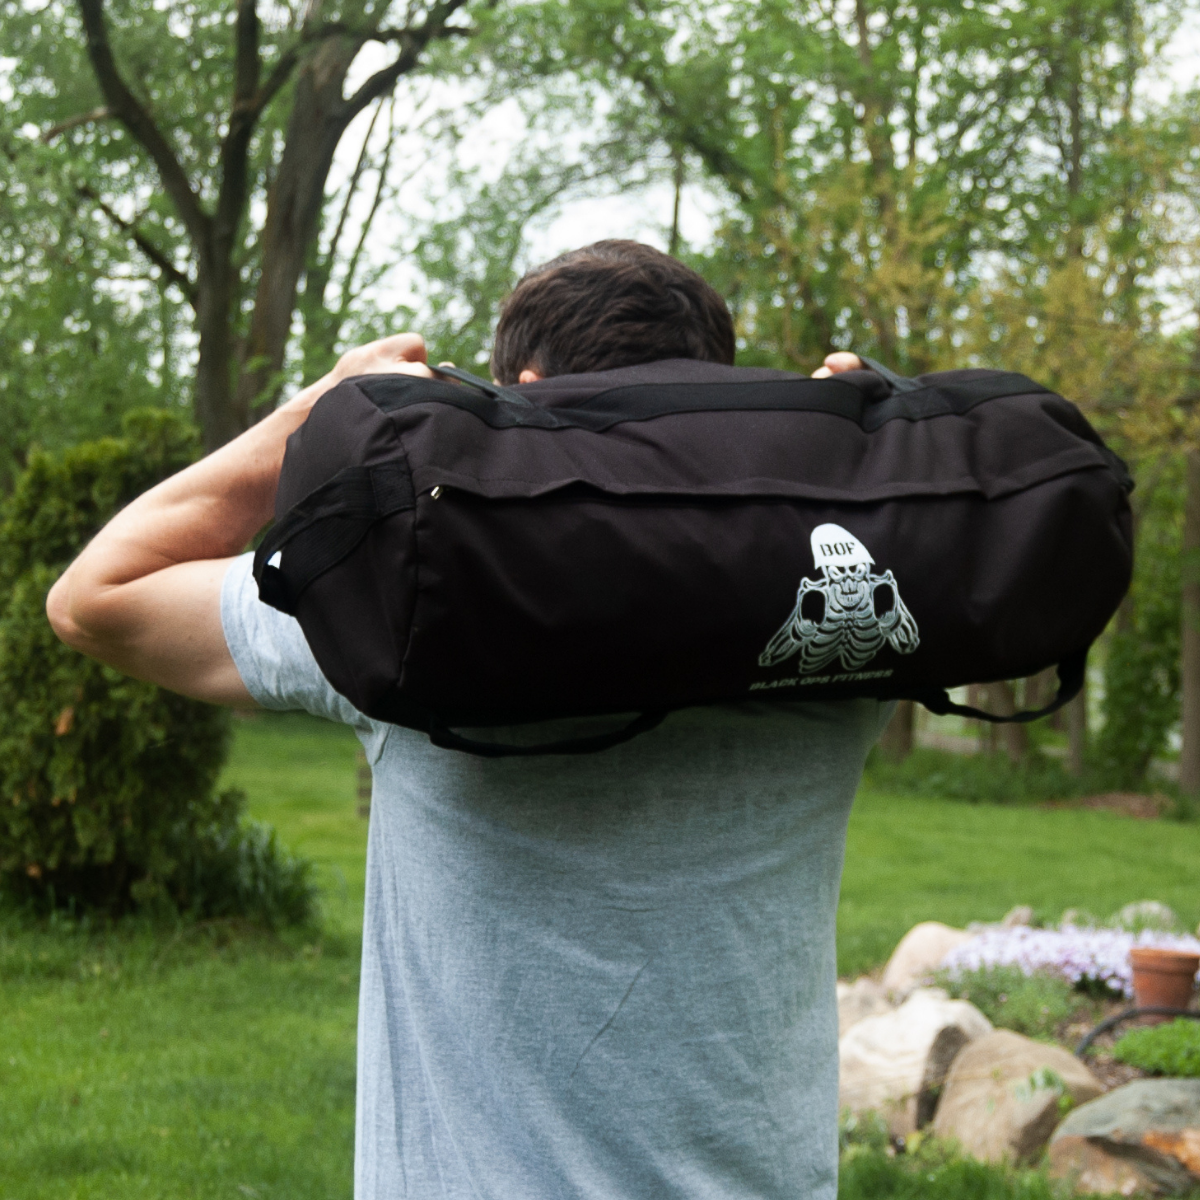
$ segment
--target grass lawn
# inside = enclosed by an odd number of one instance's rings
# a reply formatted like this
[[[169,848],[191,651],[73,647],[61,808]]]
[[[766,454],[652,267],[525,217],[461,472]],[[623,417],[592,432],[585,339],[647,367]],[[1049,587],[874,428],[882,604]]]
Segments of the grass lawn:
[[[275,824],[286,844],[317,861],[326,925],[319,940],[272,939],[221,926],[174,933],[134,929],[106,937],[0,928],[0,1097],[0,1196],[5,1200],[157,1200],[261,1197],[282,1200],[333,1200],[350,1197],[353,1144],[354,1052],[366,822],[356,816],[354,737],[346,730],[302,717],[261,716],[241,724],[226,781],[248,791],[252,814]]]
[[[1200,919],[1200,822],[1140,821],[1105,812],[994,806],[890,796],[864,791],[857,798],[850,824],[838,922],[839,973],[857,974],[885,960],[900,936],[917,921],[936,919],[959,927],[973,920],[996,920],[1016,904],[1029,904],[1042,919],[1057,921],[1065,909],[1075,907],[1104,919],[1131,900],[1154,899],[1168,904],[1191,929]]]
[[[366,823],[355,815],[355,741],[347,731],[304,718],[264,715],[240,724],[227,782],[246,788],[253,815],[274,823],[286,844],[317,861],[326,921],[321,937],[271,939],[223,926],[89,935],[67,928],[33,930],[0,920],[0,1199],[95,1200],[258,1197],[289,1200],[349,1198],[353,1135],[354,1037]],[[1142,823],[1102,813],[976,806],[863,793],[852,817],[839,927],[841,970],[849,974],[879,963],[910,924],[930,917],[954,923],[993,918],[1020,902],[1054,918],[1068,905],[1106,914],[1128,901],[1152,897],[1169,903],[1190,925],[1200,918],[1200,824]],[[909,1181],[894,1191],[875,1181],[872,1195],[908,1195]]]

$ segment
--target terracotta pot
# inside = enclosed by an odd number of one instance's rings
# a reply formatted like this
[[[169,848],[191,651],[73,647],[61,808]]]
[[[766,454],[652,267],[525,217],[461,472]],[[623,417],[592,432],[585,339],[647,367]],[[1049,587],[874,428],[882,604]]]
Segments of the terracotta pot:
[[[1195,977],[1200,965],[1200,954],[1186,951],[1145,947],[1133,947],[1130,952],[1136,1006],[1189,1008],[1195,985]],[[1164,1018],[1150,1018],[1154,1021]]]

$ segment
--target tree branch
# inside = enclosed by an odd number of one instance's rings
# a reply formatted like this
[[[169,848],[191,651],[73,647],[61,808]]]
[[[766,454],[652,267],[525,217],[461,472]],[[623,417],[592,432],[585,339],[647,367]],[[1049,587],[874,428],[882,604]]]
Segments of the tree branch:
[[[188,302],[194,307],[196,302],[195,286],[192,280],[173,263],[162,250],[131,222],[122,217],[88,185],[77,185],[80,196],[94,203],[114,225],[126,233],[142,252],[159,270],[166,279],[180,288]]]
[[[442,0],[432,8],[426,20],[417,29],[388,31],[388,41],[398,42],[401,48],[395,60],[368,78],[342,106],[342,117],[347,122],[374,100],[390,91],[399,78],[413,69],[426,46],[432,41],[448,35],[447,20],[465,4],[467,0]],[[374,34],[361,35],[373,40]]]
[[[109,41],[103,10],[103,0],[77,0],[86,35],[88,55],[102,93],[113,115],[122,122],[155,163],[164,187],[199,253],[205,256],[211,222],[192,187],[182,166],[153,118],[129,89],[117,68]]]
[[[256,103],[259,86],[259,24],[255,0],[238,0],[235,31],[234,89],[227,130],[220,152],[221,177],[214,228],[217,239],[227,245],[231,243],[245,204],[249,171],[249,146],[261,108]]]
[[[348,262],[339,297],[339,316],[343,319],[351,301],[353,281],[371,227],[382,202],[388,175],[392,150],[395,143],[395,101],[393,96],[389,113],[389,128],[382,159],[378,172],[377,184],[372,204],[362,224],[355,248]],[[343,223],[348,212],[350,197],[349,193],[342,215]],[[340,241],[342,226],[340,221],[337,237]],[[336,239],[331,249],[331,257],[337,243]],[[366,141],[364,141],[364,154],[366,150]]]
[[[629,73],[648,95],[661,112],[675,123],[681,134],[681,139],[730,190],[743,202],[749,203],[754,197],[754,188],[750,174],[736,158],[721,146],[713,144],[694,124],[684,119],[673,99],[665,94],[646,72],[633,68]]]
[[[298,62],[301,49],[310,39],[301,36],[293,45],[283,52],[268,75],[266,80],[258,89],[253,100],[253,106],[257,114],[262,112],[286,82]]]
[[[354,170],[348,183],[345,197],[334,232],[329,244],[327,259],[331,262],[336,260],[338,247],[346,225],[359,182],[367,163],[369,152],[369,144],[382,107],[382,101],[371,117]],[[389,132],[385,147],[381,177],[386,173],[391,150],[394,127],[394,97],[393,108],[389,123]],[[374,209],[379,204],[379,194],[377,190],[376,200],[368,220],[368,225],[374,214]]]
[[[63,133],[82,125],[106,119],[113,115],[109,107],[99,107],[88,112],[75,115],[50,127],[40,135],[40,140],[43,144],[47,144]]]
[[[383,43],[401,42],[412,35],[412,31],[405,28],[394,29],[383,28],[363,34],[368,41]],[[475,27],[466,26],[443,27],[440,36],[455,36],[470,37],[475,35],[478,31]]]

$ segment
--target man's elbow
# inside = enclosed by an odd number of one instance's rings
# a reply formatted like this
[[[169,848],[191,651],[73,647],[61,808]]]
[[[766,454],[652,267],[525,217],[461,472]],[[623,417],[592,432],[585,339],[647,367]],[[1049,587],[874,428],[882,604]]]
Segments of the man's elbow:
[[[70,569],[57,580],[48,593],[46,603],[46,614],[53,631],[62,642],[74,649],[86,651],[91,643],[87,630],[86,617],[73,591]]]

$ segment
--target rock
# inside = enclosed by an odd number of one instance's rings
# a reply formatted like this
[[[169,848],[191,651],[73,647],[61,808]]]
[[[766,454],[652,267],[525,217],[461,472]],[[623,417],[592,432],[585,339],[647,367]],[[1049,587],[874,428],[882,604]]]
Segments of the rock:
[[[882,978],[884,991],[902,996],[924,982],[951,950],[972,937],[967,931],[955,929],[939,922],[930,921],[917,924],[901,939],[888,962]]]
[[[937,1094],[956,1055],[970,1041],[991,1031],[992,1027],[986,1017],[967,1001],[950,1000],[941,989],[924,988],[914,991],[904,1003],[892,1011],[860,1020],[840,1039],[839,1106],[857,1112],[874,1109],[882,1115],[894,1135],[905,1136],[926,1124],[933,1116]]]
[[[1004,928],[1011,928],[1031,925],[1034,915],[1034,909],[1028,905],[1018,905],[1009,910],[1001,920],[1000,925]]]
[[[1146,929],[1169,931],[1177,927],[1179,919],[1169,906],[1154,900],[1144,900],[1125,905],[1113,916],[1112,923],[1118,927],[1136,932]]]
[[[1070,1181],[1077,1191],[1087,1193],[1177,1195],[1192,1189],[1200,1180],[1200,1079],[1138,1079],[1078,1108],[1067,1116],[1050,1140],[1050,1175]]]
[[[866,1018],[892,1011],[893,1007],[880,983],[867,976],[863,976],[851,983],[837,982],[837,992],[839,1039],[854,1025]]]
[[[932,1126],[936,1136],[956,1139],[967,1153],[983,1161],[1034,1162],[1053,1133],[1058,1122],[1063,1095],[1078,1105],[1101,1095],[1104,1087],[1080,1060],[1062,1048],[1043,1044],[1008,1030],[993,1030],[968,1044],[955,1059],[947,1076]]]

